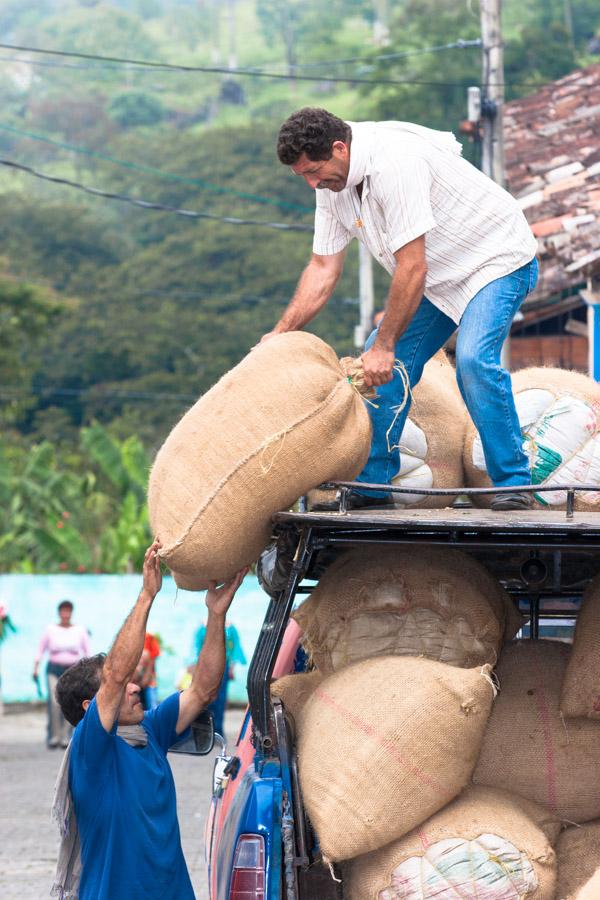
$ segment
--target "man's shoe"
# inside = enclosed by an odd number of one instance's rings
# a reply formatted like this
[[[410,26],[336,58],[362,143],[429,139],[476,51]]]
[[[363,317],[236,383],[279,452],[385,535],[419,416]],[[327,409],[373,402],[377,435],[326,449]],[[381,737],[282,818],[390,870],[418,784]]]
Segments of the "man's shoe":
[[[385,508],[389,508],[394,506],[393,495],[388,495],[384,497],[374,497],[352,491],[346,496],[346,510],[349,511],[370,508],[374,509]],[[329,511],[338,512],[340,509],[340,502],[339,497],[334,500],[315,504],[310,511]]]
[[[532,493],[515,490],[514,492],[496,493],[491,501],[491,509],[496,511],[511,510],[527,510],[532,508],[534,504],[534,498]]]

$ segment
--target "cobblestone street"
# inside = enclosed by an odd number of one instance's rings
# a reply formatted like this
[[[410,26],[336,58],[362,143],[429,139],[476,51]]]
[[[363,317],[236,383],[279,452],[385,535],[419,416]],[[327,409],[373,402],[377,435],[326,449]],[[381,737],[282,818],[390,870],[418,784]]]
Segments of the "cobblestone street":
[[[0,897],[4,900],[42,900],[49,895],[55,865],[58,840],[56,824],[50,822],[50,807],[54,783],[62,751],[48,751],[45,746],[45,710],[6,712],[0,719]],[[206,757],[169,756],[177,788],[178,810],[184,852],[197,900],[208,900],[203,837],[205,819],[208,812],[212,785],[213,755]],[[227,712],[226,727],[230,742],[235,741],[242,719],[243,711],[236,709]]]

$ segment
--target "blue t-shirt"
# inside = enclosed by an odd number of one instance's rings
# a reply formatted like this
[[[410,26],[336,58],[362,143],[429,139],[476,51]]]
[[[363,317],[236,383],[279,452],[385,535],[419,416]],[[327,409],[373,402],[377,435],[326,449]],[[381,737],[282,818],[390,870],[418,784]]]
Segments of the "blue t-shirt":
[[[143,747],[132,747],[116,734],[116,721],[110,733],[106,732],[100,721],[95,698],[75,730],[71,746],[69,779],[81,840],[82,873],[79,900],[194,900],[194,894],[183,855],[177,818],[175,787],[171,769],[166,759],[167,748],[177,739],[175,728],[179,713],[179,693],[174,693],[153,710],[146,713],[142,724],[148,735],[148,744]]]

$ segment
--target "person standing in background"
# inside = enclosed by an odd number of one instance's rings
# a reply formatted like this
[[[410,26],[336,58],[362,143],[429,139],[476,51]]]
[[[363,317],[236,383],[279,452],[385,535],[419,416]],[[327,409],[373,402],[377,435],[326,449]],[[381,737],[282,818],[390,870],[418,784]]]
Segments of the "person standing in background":
[[[66,599],[59,603],[58,608],[59,622],[48,626],[42,636],[34,662],[33,677],[37,683],[39,675],[39,668],[42,657],[47,653],[48,661],[46,670],[47,678],[47,699],[48,713],[47,744],[48,748],[67,747],[72,730],[66,721],[58,705],[55,694],[57,680],[70,667],[84,657],[89,656],[89,634],[83,626],[73,624],[71,620],[74,607],[70,600]]]
[[[228,686],[230,681],[234,679],[234,670],[236,662],[243,665],[247,662],[241,643],[238,631],[233,624],[227,622],[225,630],[226,650],[226,666],[217,697],[207,708],[213,713],[215,731],[224,737],[224,715],[227,703]],[[206,623],[203,623],[196,633],[194,641],[194,650],[196,657],[200,652],[206,639]]]
[[[161,652],[159,636],[146,632],[144,642],[144,649],[140,661],[132,679],[141,689],[142,706],[145,711],[155,709],[158,705],[156,661]]]

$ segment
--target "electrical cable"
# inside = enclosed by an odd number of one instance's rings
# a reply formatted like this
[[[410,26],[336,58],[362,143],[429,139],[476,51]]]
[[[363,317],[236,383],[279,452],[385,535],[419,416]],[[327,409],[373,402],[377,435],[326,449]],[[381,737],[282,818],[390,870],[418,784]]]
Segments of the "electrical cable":
[[[205,219],[222,222],[226,224],[264,227],[284,231],[294,231],[313,232],[313,227],[299,223],[289,223],[269,222],[233,217],[221,216],[209,213],[183,209],[167,205],[139,199],[128,196],[91,187],[63,178],[42,173],[29,166],[18,163],[12,160],[0,158],[0,164],[31,175],[42,180],[71,187],[96,196],[128,203],[142,208],[168,212],[190,218]]]
[[[443,87],[466,87],[473,83],[464,81],[447,82],[416,79],[368,79],[351,77],[314,76],[297,74],[293,75],[289,74],[258,71],[251,68],[231,68],[223,66],[195,66],[135,59],[124,57],[116,57],[72,51],[56,50],[26,46],[0,43],[0,49],[4,49],[63,57],[102,61],[169,71],[195,72],[202,73],[271,78],[276,80],[339,83],[350,84],[395,85],[412,84]],[[534,87],[542,87],[546,82],[515,83],[498,82],[495,86]]]
[[[480,48],[482,44],[481,38],[471,40],[461,39],[451,43],[393,53],[381,54],[369,57],[351,57],[342,59],[317,61],[309,63],[299,63],[289,66],[295,70],[301,68],[303,69],[320,67],[324,65],[337,65],[353,63],[373,63],[382,60],[389,60],[398,59],[454,49]],[[263,67],[252,67],[259,70]],[[289,65],[286,63],[280,63],[283,65]]]
[[[314,209],[274,198],[241,192],[231,188],[221,186],[199,179],[174,173],[167,172],[151,166],[138,164],[130,161],[124,160],[83,147],[73,145],[31,132],[19,129],[6,124],[0,123],[0,130],[62,148],[77,153],[82,154],[114,164],[121,167],[175,181],[196,186],[218,193],[230,194],[244,200],[260,203],[275,205],[308,213],[313,213]]]
[[[325,65],[334,65],[358,62],[376,62],[380,60],[396,59],[455,49],[465,49],[473,47],[482,47],[481,39],[458,39],[457,41],[447,44],[409,50],[386,54],[380,54],[370,57],[355,57],[306,63],[297,63],[290,67],[294,69],[305,68],[313,68]],[[69,68],[83,70],[100,70],[105,69],[118,71],[120,66],[115,64],[83,65],[24,59],[20,57],[0,57],[0,61],[9,61],[51,68]],[[245,71],[259,71],[264,68],[264,65],[244,66]],[[280,65],[289,66],[287,62],[277,62],[272,65]],[[144,69],[143,65],[137,68]]]

